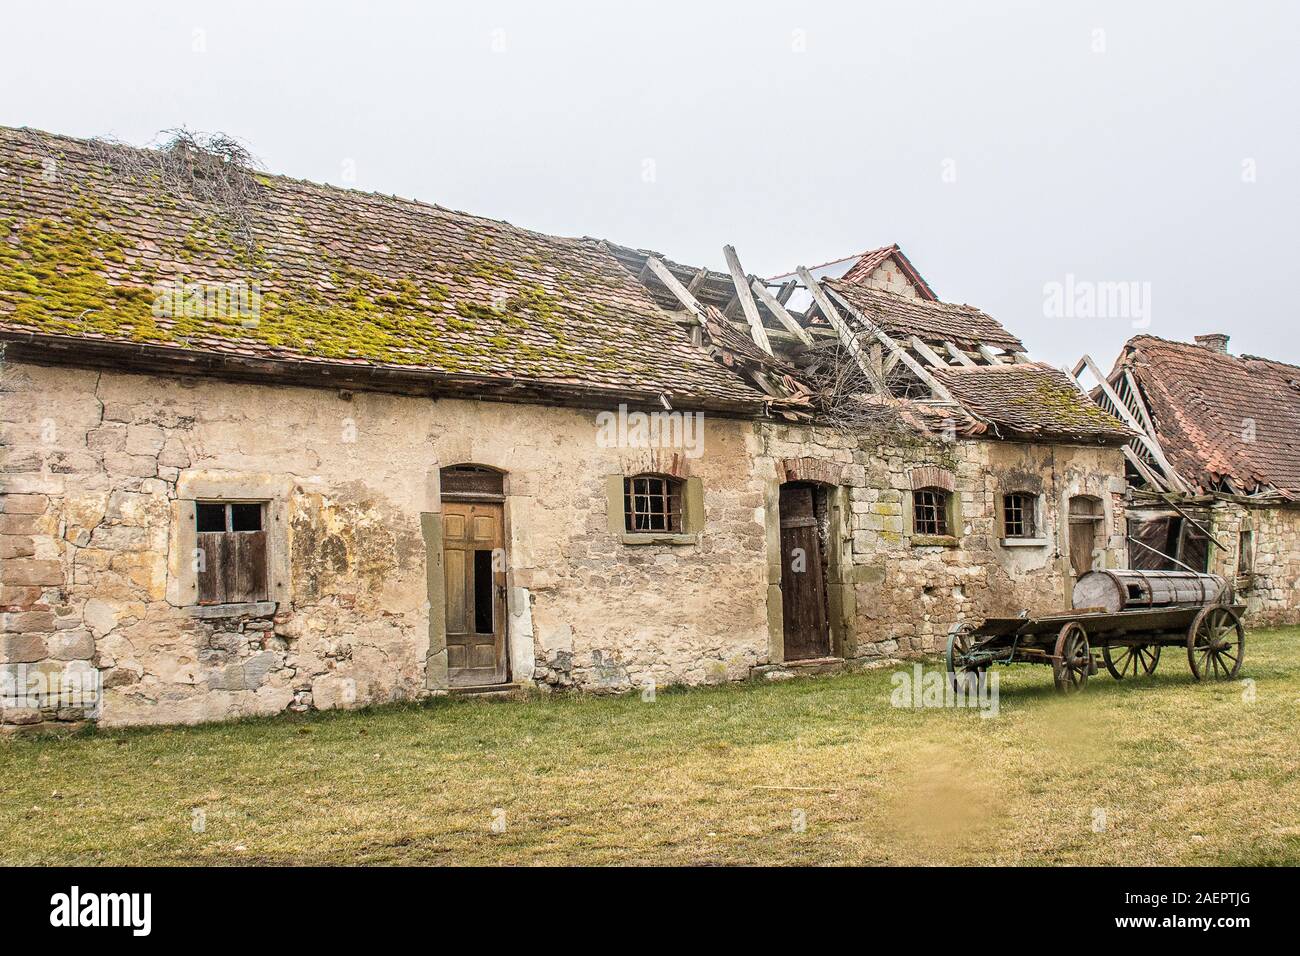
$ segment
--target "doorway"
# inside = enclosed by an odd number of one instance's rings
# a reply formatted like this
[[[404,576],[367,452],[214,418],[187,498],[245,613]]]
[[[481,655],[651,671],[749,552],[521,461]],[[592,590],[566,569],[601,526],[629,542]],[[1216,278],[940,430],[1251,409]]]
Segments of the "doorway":
[[[506,560],[504,546],[504,509],[500,494],[501,474],[481,469],[444,469],[442,518],[448,679],[450,686],[472,686],[506,683],[509,679],[507,646]],[[494,481],[496,492],[485,486]]]
[[[1104,507],[1101,499],[1088,495],[1078,495],[1070,498],[1068,504],[1068,519],[1069,551],[1072,572],[1077,577],[1094,569],[1100,536],[1104,519]]]
[[[828,544],[826,538],[828,526],[827,497],[825,488],[809,483],[787,483],[780,487],[780,505],[781,583],[784,649],[784,660],[793,661],[828,657],[832,654],[826,581]]]

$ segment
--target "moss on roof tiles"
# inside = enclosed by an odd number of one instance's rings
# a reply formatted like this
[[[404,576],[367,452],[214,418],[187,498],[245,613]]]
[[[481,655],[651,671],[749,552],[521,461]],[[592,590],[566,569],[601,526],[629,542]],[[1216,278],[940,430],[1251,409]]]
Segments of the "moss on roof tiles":
[[[108,173],[88,143],[29,130],[0,130],[0,186],[0,324],[52,334],[116,339],[293,360],[344,359],[514,379],[562,381],[604,389],[668,392],[682,400],[695,396],[761,405],[763,397],[690,343],[671,316],[660,310],[609,254],[592,242],[551,237],[427,205],[259,174],[257,203],[247,211],[254,242],[238,242],[221,209],[168,193],[156,176]],[[209,286],[242,282],[255,291],[256,316],[158,308],[159,296],[186,284]],[[56,176],[46,176],[42,157],[57,157]]]

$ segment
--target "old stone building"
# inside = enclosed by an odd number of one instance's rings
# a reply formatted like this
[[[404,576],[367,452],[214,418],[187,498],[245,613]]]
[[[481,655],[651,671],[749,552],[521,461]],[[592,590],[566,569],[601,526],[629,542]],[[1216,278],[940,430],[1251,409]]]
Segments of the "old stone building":
[[[1122,444],[1133,434],[1085,399],[1066,375],[1029,361],[1018,339],[978,309],[941,303],[897,247],[872,251],[837,277],[765,282],[744,274],[729,247],[729,273],[695,269],[609,242],[552,237],[421,203],[262,175],[189,143],[149,152],[24,130],[0,130],[0,307],[3,510],[0,514],[0,705],[6,727],[93,718],[108,724],[187,722],[524,686],[624,691],[641,685],[736,680],[781,668],[842,666],[866,658],[931,651],[959,617],[1067,606],[1072,575],[1125,560]]]
[[[1136,435],[1126,453],[1130,486],[1130,564],[1137,568],[1168,569],[1185,568],[1216,573],[1232,581],[1253,625],[1274,625],[1300,622],[1300,380],[1300,368],[1261,357],[1229,354],[1227,334],[1206,334],[1191,344],[1144,335],[1130,339],[1108,375],[1103,375],[1088,357],[1081,361],[1076,374],[1090,364],[1100,384],[1093,395],[1102,407],[1128,419]]]

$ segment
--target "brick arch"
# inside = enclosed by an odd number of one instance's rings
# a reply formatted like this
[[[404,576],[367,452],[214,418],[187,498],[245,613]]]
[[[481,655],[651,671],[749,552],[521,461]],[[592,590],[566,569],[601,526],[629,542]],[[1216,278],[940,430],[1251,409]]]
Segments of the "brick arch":
[[[778,463],[781,482],[793,482],[800,481],[835,486],[843,483],[844,464],[810,457],[780,459]]]
[[[955,477],[951,471],[937,466],[921,466],[911,470],[910,474],[911,488],[915,490],[925,488],[939,488],[949,492],[955,491]]]

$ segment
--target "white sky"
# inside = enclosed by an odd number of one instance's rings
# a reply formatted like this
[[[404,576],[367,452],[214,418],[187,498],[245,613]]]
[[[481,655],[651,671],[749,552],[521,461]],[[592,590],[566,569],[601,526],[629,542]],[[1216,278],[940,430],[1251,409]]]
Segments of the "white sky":
[[[705,3],[271,3],[41,3],[8,5],[0,44],[0,124],[143,143],[175,125],[238,135],[272,172],[418,198],[555,234],[600,236],[721,269],[721,245],[734,242],[748,271],[768,275],[898,241],[944,300],[978,304],[1022,337],[1036,358],[1071,364],[1085,349],[1107,366],[1135,325],[1132,318],[1050,318],[1044,309],[1045,283],[1149,282],[1150,333],[1183,340],[1203,331],[1228,331],[1232,349],[1300,362],[1294,275],[1300,246],[1300,3]]]

